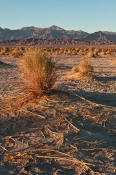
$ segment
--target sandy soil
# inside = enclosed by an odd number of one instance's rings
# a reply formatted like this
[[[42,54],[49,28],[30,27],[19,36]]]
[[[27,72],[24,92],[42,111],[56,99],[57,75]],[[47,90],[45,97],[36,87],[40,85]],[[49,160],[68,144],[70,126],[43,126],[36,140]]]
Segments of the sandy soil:
[[[25,84],[21,77],[21,73],[18,67],[20,60],[19,58],[14,59],[14,58],[1,57],[1,61],[5,63],[0,65],[0,175],[20,174],[39,175],[116,175],[116,92],[116,66],[110,65],[114,57],[112,56],[91,58],[91,63],[94,67],[95,75],[93,79],[81,78],[77,77],[75,73],[72,75],[71,70],[73,66],[79,64],[82,57],[58,56],[60,57],[56,57],[57,70],[58,78],[53,90],[48,96],[44,96],[41,100],[37,99],[29,100],[27,96],[22,92],[22,88]]]

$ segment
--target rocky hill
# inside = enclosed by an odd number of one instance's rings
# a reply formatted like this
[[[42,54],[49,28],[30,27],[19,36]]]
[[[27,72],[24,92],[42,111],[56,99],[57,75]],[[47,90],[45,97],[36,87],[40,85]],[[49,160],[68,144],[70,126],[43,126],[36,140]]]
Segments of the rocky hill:
[[[19,40],[31,38],[46,39],[48,40],[53,39],[61,38],[76,39],[80,39],[87,36],[89,34],[86,32],[84,32],[80,30],[81,31],[65,30],[59,27],[55,26],[52,26],[48,28],[26,27],[25,27],[18,30],[13,30],[0,28],[0,40]]]
[[[95,32],[91,34],[89,34],[83,38],[85,41],[90,41],[94,40],[99,41],[116,41],[116,32],[110,32],[104,31],[106,32],[99,31],[97,32]]]
[[[45,45],[52,46],[57,45],[55,46],[62,45],[69,46],[69,45],[73,46],[82,44],[89,45],[94,45],[111,44],[115,44],[116,42],[116,32],[100,31],[92,33],[91,34],[83,31],[81,30],[76,31],[72,30],[65,30],[62,28],[52,25],[54,26],[48,27],[50,28],[45,28],[29,27],[24,27],[20,29],[16,30],[12,30],[5,28],[6,29],[0,28],[0,45],[10,45],[8,44],[15,45]]]

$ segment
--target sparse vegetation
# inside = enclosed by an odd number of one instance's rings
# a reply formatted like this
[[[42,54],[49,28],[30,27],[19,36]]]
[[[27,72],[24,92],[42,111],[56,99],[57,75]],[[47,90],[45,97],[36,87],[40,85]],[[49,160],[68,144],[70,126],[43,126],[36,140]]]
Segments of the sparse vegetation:
[[[24,60],[25,76],[27,80],[31,83],[31,88],[34,95],[39,96],[37,95],[42,95],[48,93],[54,84],[56,79],[55,68],[55,63],[53,61],[52,57],[48,56],[49,55],[45,52],[41,52],[41,51],[37,49],[37,50],[32,51],[27,51],[24,55]]]
[[[112,52],[114,49],[104,49],[105,55],[103,58],[99,54],[103,49],[85,48],[42,48],[39,50],[35,47],[24,47],[26,48],[15,47],[6,52],[4,56],[1,56],[0,69],[1,86],[0,91],[1,95],[0,102],[0,124],[0,131],[1,139],[0,144],[1,158],[0,165],[1,163],[0,174],[54,174],[81,174],[113,174],[115,167],[115,152],[116,111],[116,97],[115,93],[116,89],[115,84],[116,80],[115,73],[115,66],[110,65],[114,59],[114,55],[107,57],[106,52]],[[49,95],[45,95],[40,98],[32,98],[49,92],[56,80],[55,65],[51,56],[51,52],[56,58],[56,65],[58,77],[58,80],[55,85],[55,89]],[[26,81],[23,81],[20,76],[20,71],[18,68],[21,60],[24,60],[23,64]],[[10,53],[14,52],[23,51],[24,57],[16,59],[17,55],[9,57]],[[97,57],[88,58],[86,55],[91,51],[96,53]],[[95,69],[97,78],[91,78],[90,75],[93,75]],[[71,74],[70,70],[73,65],[72,69],[73,73]],[[90,61],[92,61],[92,67]]]
[[[88,52],[87,56],[90,57],[94,57],[94,53],[95,52],[91,51],[89,52]]]
[[[104,57],[102,56],[112,55],[113,52],[116,52],[116,50],[113,48],[109,49],[103,48],[105,49],[95,48],[87,48],[89,47],[83,48],[56,48],[49,47],[45,48],[39,48],[43,53],[44,51],[48,53],[48,55],[54,55],[52,56],[63,55],[71,56],[73,55],[77,56],[88,55],[88,57],[94,57],[99,56]],[[19,57],[20,57],[27,51],[35,50],[39,47],[31,47],[33,46],[29,47],[30,46],[26,47],[1,47],[0,50],[0,55],[8,55],[10,57],[14,57],[12,58]]]
[[[91,66],[89,62],[89,58],[86,56],[80,63],[78,66],[74,66],[72,69],[72,72],[77,73],[75,72],[79,72],[82,76],[89,76],[93,75],[94,70],[93,67],[94,66]]]
[[[11,50],[9,54],[9,57],[13,58],[11,57],[16,58],[20,57],[24,54],[24,50],[21,49],[23,48],[19,48],[18,47],[11,49]]]
[[[85,57],[81,62],[78,67],[79,73],[83,75],[84,76],[88,75],[86,76],[91,75],[93,74],[93,66],[90,65],[88,57]]]
[[[116,65],[116,58],[112,61],[111,65]]]
[[[72,71],[72,73],[76,73],[80,70],[78,70],[78,66],[73,66]]]

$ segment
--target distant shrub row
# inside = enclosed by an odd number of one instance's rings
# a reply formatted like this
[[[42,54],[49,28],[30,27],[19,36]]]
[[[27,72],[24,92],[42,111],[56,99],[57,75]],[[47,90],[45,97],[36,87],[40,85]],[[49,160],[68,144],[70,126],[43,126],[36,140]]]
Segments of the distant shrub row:
[[[26,48],[20,47],[12,48],[2,47],[4,48],[0,48],[0,55],[4,55],[6,54],[12,57],[18,57],[22,56],[24,63],[23,61],[23,65],[24,69],[23,68],[25,78],[30,82],[30,86],[29,87],[31,91],[35,97],[45,94],[49,93],[54,84],[56,80],[56,77],[55,64],[52,57],[51,58],[50,54],[56,53],[60,51],[60,53],[65,53],[65,51],[69,54],[76,53],[78,52],[83,54],[87,53],[83,60],[82,60],[78,66],[74,66],[72,69],[72,73],[80,73],[81,76],[92,76],[94,72],[93,66],[90,65],[89,58],[92,57],[93,57],[101,53],[102,57],[103,56],[106,54],[112,54],[110,53],[114,50],[108,49],[104,49],[106,50],[100,49],[91,49],[93,48],[85,49],[87,48],[79,49],[78,48],[72,49],[64,49],[60,48],[60,49],[51,48],[44,49],[30,48]]]
[[[102,49],[104,48],[39,48],[42,52],[45,51],[49,54],[52,55],[76,55],[80,56],[89,54],[87,55],[90,57],[103,56],[107,55],[111,55],[113,53],[111,52],[116,52],[116,49],[112,48]],[[26,51],[32,50],[36,50],[38,48],[34,47],[16,47],[12,48],[8,47],[1,47],[0,50],[0,55],[8,55],[10,57],[19,57],[23,55]]]

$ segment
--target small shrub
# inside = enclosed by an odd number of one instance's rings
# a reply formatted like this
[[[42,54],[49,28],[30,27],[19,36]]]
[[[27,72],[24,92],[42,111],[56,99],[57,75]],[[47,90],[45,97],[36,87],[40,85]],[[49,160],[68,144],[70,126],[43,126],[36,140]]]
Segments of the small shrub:
[[[114,59],[111,64],[112,65],[116,65],[116,59]]]
[[[94,69],[93,71],[93,66],[90,65],[88,57],[86,56],[80,63],[78,66],[74,66],[72,69],[72,73],[80,73],[77,75],[85,76],[89,76],[93,75]]]
[[[77,73],[78,71],[78,66],[73,66],[72,71],[72,73]]]
[[[33,51],[27,51],[24,55],[24,60],[25,76],[27,80],[31,83],[31,89],[34,95],[39,96],[43,95],[44,94],[48,93],[54,84],[56,79],[55,68],[55,64],[52,59],[52,58],[47,55],[47,53],[43,52],[40,51],[40,50],[37,50]]]
[[[105,55],[105,50],[103,48],[100,53],[99,51],[99,55],[104,57]]]
[[[15,49],[14,47],[9,55],[9,57],[17,58],[22,56],[23,54],[23,50],[20,49],[16,47]]]
[[[8,54],[10,50],[8,47],[2,47],[0,50],[0,55],[8,55]]]
[[[94,57],[95,56],[93,51],[89,51],[91,52],[88,52],[87,56],[90,57]]]
[[[85,57],[81,62],[78,67],[78,70],[81,75],[86,76],[94,74],[93,73],[93,65],[92,67],[89,63],[88,57]]]

